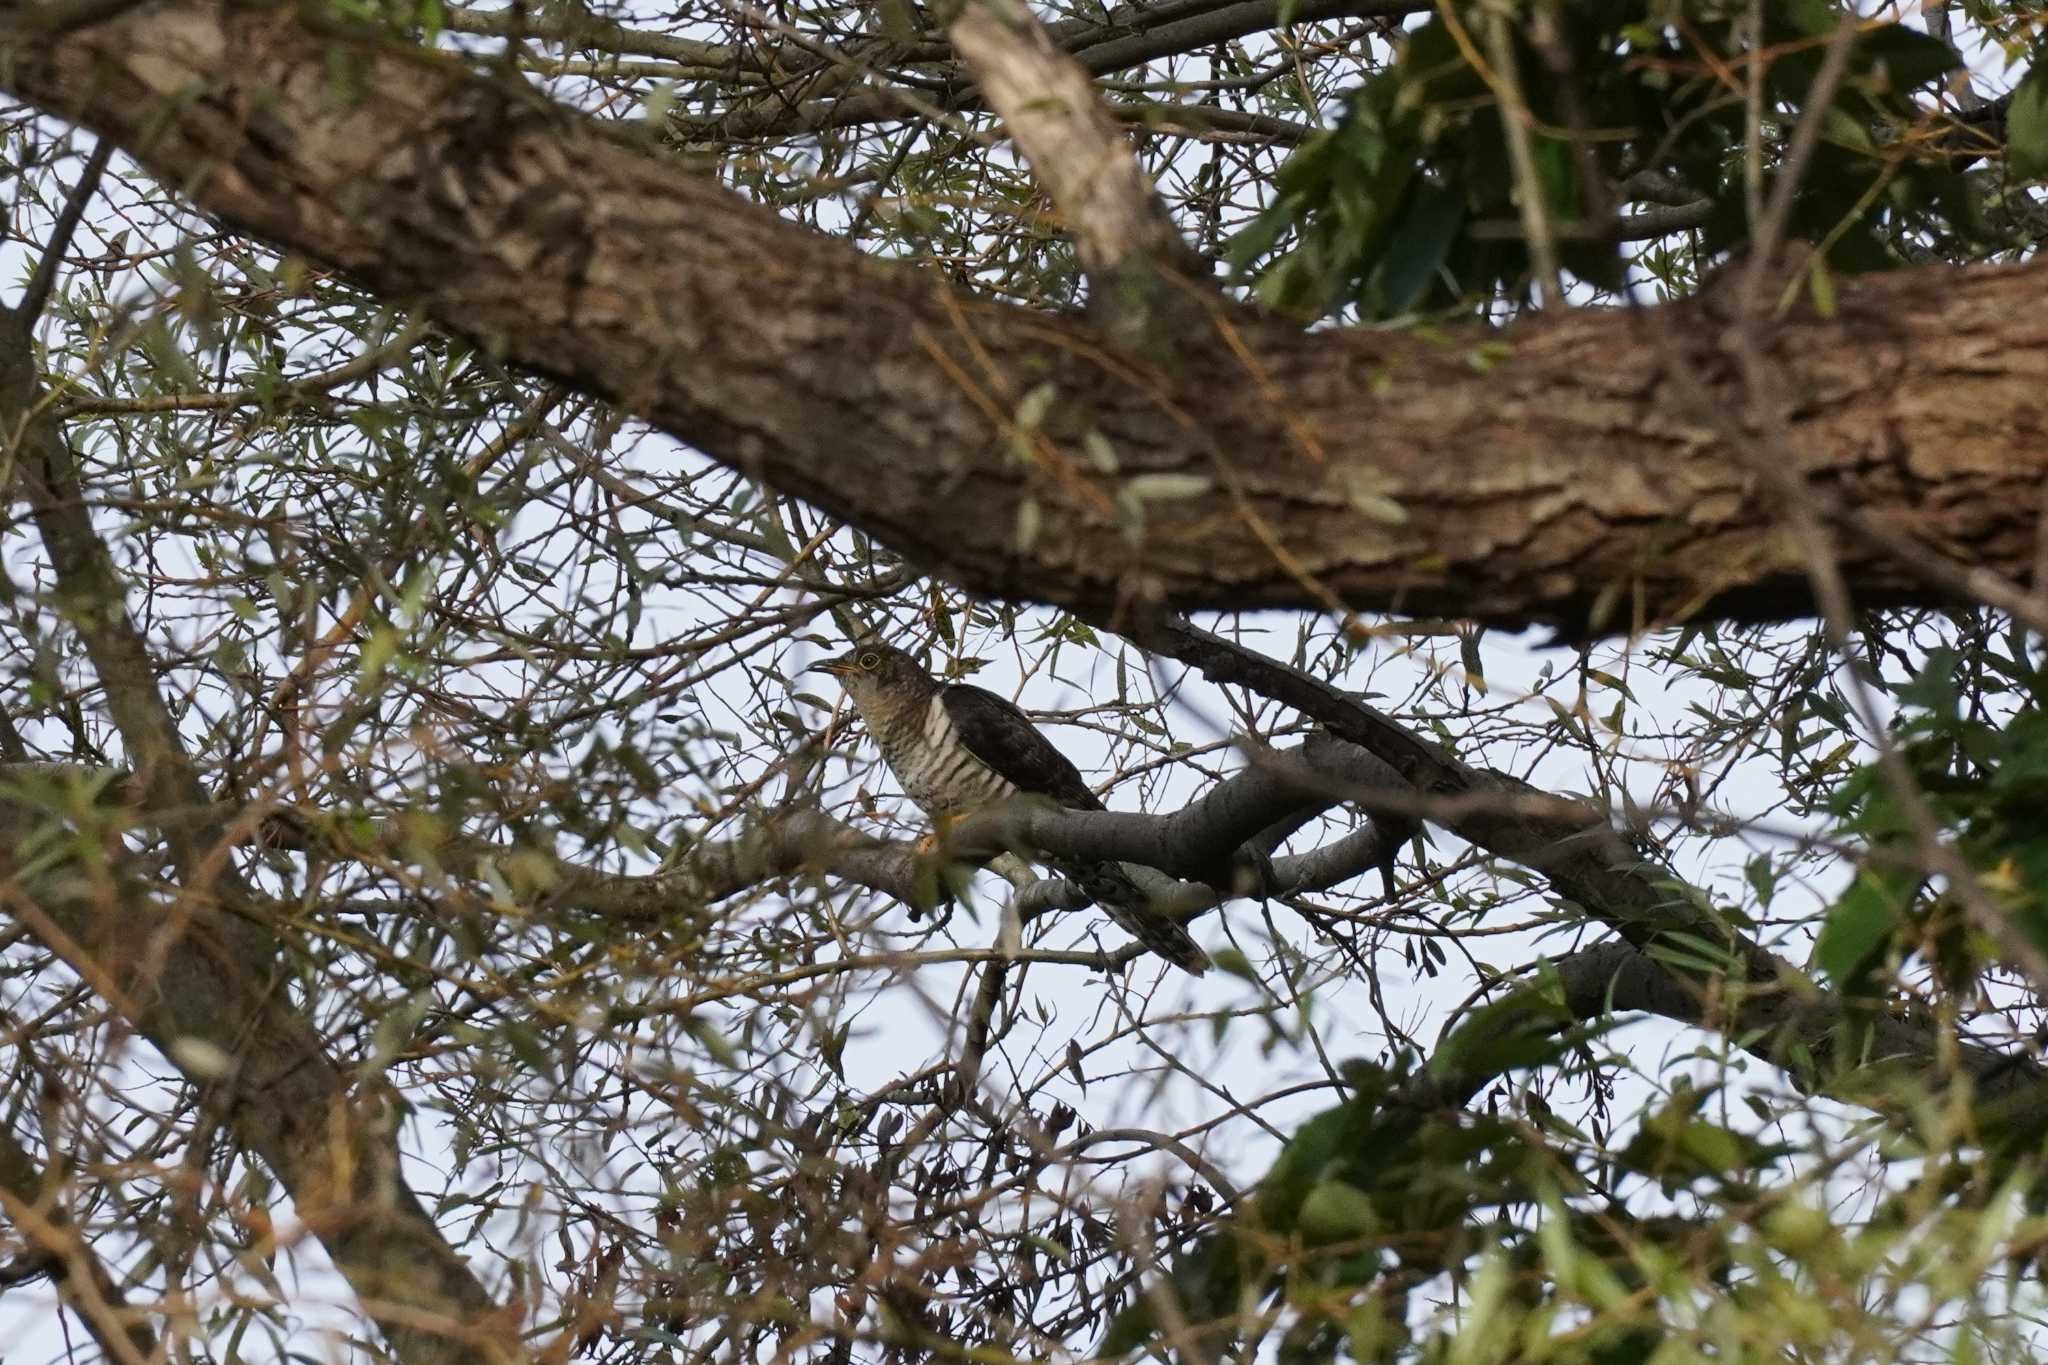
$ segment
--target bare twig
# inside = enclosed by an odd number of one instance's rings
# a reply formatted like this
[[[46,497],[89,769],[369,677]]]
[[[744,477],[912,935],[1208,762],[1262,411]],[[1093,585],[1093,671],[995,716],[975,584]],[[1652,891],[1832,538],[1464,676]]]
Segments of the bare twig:
[[[41,316],[73,236],[113,154],[114,143],[103,139],[95,145],[76,184],[72,188],[20,300],[10,311],[13,323],[31,329]]]
[[[146,1323],[128,1306],[118,1280],[83,1237],[54,1197],[62,1179],[42,1168],[12,1133],[0,1128],[0,1210],[39,1254],[38,1268],[52,1277],[64,1302],[73,1309],[105,1354],[123,1365],[147,1365],[158,1358],[158,1341]]]

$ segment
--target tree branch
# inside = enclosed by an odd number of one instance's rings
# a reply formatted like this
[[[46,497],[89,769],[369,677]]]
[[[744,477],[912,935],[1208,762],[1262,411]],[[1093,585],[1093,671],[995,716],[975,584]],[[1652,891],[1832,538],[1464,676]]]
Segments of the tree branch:
[[[2008,1119],[2047,1112],[2040,1065],[1815,989],[1799,972],[1626,847],[1599,813],[1461,762],[1338,690],[1159,619],[1160,603],[1346,602],[1609,625],[1613,602],[1641,601],[1653,619],[1706,604],[1739,615],[1803,609],[1803,568],[1718,433],[1672,416],[1670,377],[1624,319],[1579,317],[1508,334],[1302,336],[1217,308],[1158,365],[1157,326],[1037,317],[856,259],[622,147],[594,126],[469,77],[456,63],[362,48],[366,104],[339,102],[322,43],[287,12],[167,0],[74,43],[32,42],[0,80],[110,128],[219,212],[343,267],[515,359],[619,399],[727,463],[812,496],[964,580],[1134,624],[1148,644],[1301,707],[1344,735],[1219,784],[1186,810],[1152,817],[1015,807],[955,831],[958,852],[1021,845],[1158,865],[1226,892],[1237,885],[1215,850],[1268,839],[1336,801],[1358,802],[1372,826],[1274,866],[1270,890],[1345,882],[1386,857],[1396,818],[1428,815],[1479,846],[1542,871],[1553,889],[1626,937],[1556,964],[1576,1015],[1636,1007],[1712,1028],[1811,1087],[1897,1113],[1893,1063],[1926,1088],[1963,1076]],[[63,453],[27,430],[39,518],[132,755],[143,812],[171,829],[185,898],[143,955],[126,942],[154,903],[118,905],[0,858],[15,911],[198,1081],[290,1191],[366,1303],[402,1306],[384,1319],[397,1357],[452,1362],[514,1353],[516,1337],[401,1183],[377,1094],[351,1086],[284,988],[260,905],[223,868],[245,812],[208,809],[90,521]],[[2040,268],[1855,284],[1833,317],[1794,317],[1780,333],[1802,469],[1919,545],[1967,546],[2017,583],[2032,563],[2031,502],[2010,495],[2039,481],[2016,394],[2041,324],[2001,313],[2048,288]],[[915,857],[801,810],[687,850],[676,869],[638,879],[561,868],[542,895],[631,921],[689,911],[811,867],[910,899]],[[1103,220],[1086,176],[1067,179],[1098,287],[1152,249],[1124,191]],[[1879,547],[1849,565],[1877,598],[1910,599],[1943,578]],[[917,961],[982,961],[988,1018],[1005,969],[987,951]],[[762,982],[908,961],[880,957],[793,967]],[[1649,316],[1675,333],[1712,319],[1682,306]],[[1036,906],[1070,895],[1049,881],[1027,892]],[[1719,383],[1705,351],[1694,384]],[[1698,966],[1699,939],[1726,957]]]
[[[681,40],[637,31],[609,31],[599,24],[594,33],[613,51],[667,55],[724,73],[747,69],[774,73],[774,93],[703,117],[678,110],[670,116],[670,133],[682,141],[771,141],[941,113],[966,113],[982,107],[983,95],[948,62],[953,47],[937,39],[855,41],[825,58],[787,42],[764,49],[680,48]],[[1281,27],[1347,18],[1390,20],[1431,10],[1433,0],[1188,0],[1170,0],[1164,4],[1119,4],[1102,18],[1066,18],[1044,28],[1055,50],[1069,53],[1083,74],[1099,77]],[[1186,105],[1168,112],[1173,121],[1220,120],[1216,127],[1231,127],[1231,112]],[[450,23],[468,33],[505,33],[504,17],[470,15]],[[575,25],[527,24],[524,34],[572,42]],[[1291,140],[1299,130],[1269,118],[1265,133]],[[936,71],[930,78],[886,77],[909,67]],[[857,88],[861,78],[872,78],[878,88]]]
[[[19,301],[11,311],[15,325],[31,329],[41,317],[78,224],[97,189],[115,148],[103,142],[95,146],[70,192]]]
[[[997,111],[1062,216],[1090,282],[1090,314],[1102,328],[1128,349],[1170,365],[1180,337],[1222,301],[1188,285],[1209,275],[1207,263],[1187,246],[1080,66],[1059,50],[1029,10],[1015,0],[969,0],[947,31],[990,106]]]
[[[1369,738],[1364,744],[1318,736],[1291,750],[1269,751],[1180,811],[1162,815],[1068,811],[1021,803],[975,816],[953,828],[949,854],[983,858],[1020,844],[1073,857],[1129,861],[1198,879],[1228,874],[1229,860],[1216,854],[1271,826],[1307,818],[1341,800],[1371,809],[1373,822],[1324,846],[1273,860],[1266,895],[1306,893],[1344,884],[1387,861],[1420,813],[1486,850],[1546,873],[1553,891],[1615,927],[1625,939],[1569,955],[1556,962],[1574,1018],[1639,1010],[1718,1031],[1806,1088],[1891,1114],[1905,1102],[1900,1083],[1929,1089],[1960,1075],[1973,1084],[1986,1129],[2048,1123],[2048,1070],[2022,1052],[1992,1048],[1946,1032],[1933,1020],[1892,1016],[1880,1002],[1852,1001],[1820,990],[1789,964],[1731,930],[1666,871],[1641,861],[1588,807],[1461,764],[1330,685],[1185,626],[1191,638],[1177,647],[1219,681],[1248,686]],[[796,810],[761,816],[734,838],[702,842],[686,851],[671,870],[642,875],[609,874],[558,862],[538,891],[552,904],[631,925],[699,921],[716,902],[803,871],[850,881],[912,905],[918,897],[919,847],[880,840],[818,811]],[[422,850],[396,825],[370,842],[381,856],[427,857],[457,879],[477,878],[487,857],[503,866],[506,847],[455,838]],[[360,856],[363,845],[327,842],[317,815],[280,811],[265,835],[273,845]],[[1060,878],[1046,878],[1024,889],[1017,904],[1025,918],[1086,906],[1086,898]],[[1167,909],[1192,918],[1226,898],[1216,888],[1191,883]],[[1701,965],[1702,944],[1723,943],[1737,969],[1725,975]],[[1487,1079],[1446,1076],[1428,1102],[1462,1102],[1461,1086]],[[1393,772],[1403,765],[1435,790],[1413,790]],[[1034,957],[1093,965],[1093,955]]]
[[[1635,856],[1602,824],[1574,824],[1570,811],[1592,818],[1588,808],[1437,756],[1422,776],[1439,781],[1436,793],[1418,797],[1359,745],[1323,738],[1274,754],[1215,786],[1187,808],[1167,815],[1067,811],[1023,804],[977,815],[954,828],[949,851],[982,857],[1019,842],[1072,857],[1134,861],[1197,879],[1217,873],[1217,855],[1271,819],[1327,808],[1338,795],[1381,807],[1372,824],[1320,848],[1273,860],[1269,895],[1303,893],[1343,884],[1382,862],[1407,829],[1383,807],[1421,809],[1476,844],[1547,873],[1554,893],[1583,905],[1625,937],[1557,960],[1568,1008],[1578,1019],[1638,1010],[1718,1031],[1806,1088],[1887,1113],[1900,1112],[1909,1097],[1901,1084],[1930,1090],[1959,1075],[1973,1085],[1987,1129],[2048,1123],[2048,1074],[2034,1058],[1948,1034],[1933,1020],[1894,1016],[1878,1001],[1851,1000],[1819,990],[1796,969],[1702,910],[1675,878]],[[808,868],[915,903],[918,853],[914,846],[873,841],[821,812],[794,812],[762,820],[735,839],[698,845],[672,871],[641,878],[572,873],[563,883],[564,903],[632,922],[700,912],[710,902]],[[1028,887],[1019,903],[1026,917],[1087,904],[1066,882],[1052,877]],[[1740,968],[1732,977],[1700,966],[1701,945],[1722,942]],[[1191,917],[1224,898],[1213,888],[1191,886],[1172,910]],[[1465,1102],[1463,1088],[1487,1078],[1442,1076],[1430,1102]],[[1340,717],[1348,705],[1339,696],[1320,708]],[[1527,1027],[1510,1016],[1500,1028]]]
[[[834,63],[788,45],[771,50],[775,55],[749,54],[745,66],[765,65],[778,72],[777,95],[704,117],[672,114],[670,129],[679,140],[775,140],[918,116],[926,111],[965,112],[984,106],[985,92],[950,70],[948,44],[931,39],[902,43],[880,40],[850,44]],[[1106,75],[1280,27],[1344,19],[1395,20],[1432,9],[1434,0],[1171,0],[1157,5],[1127,4],[1114,7],[1100,20],[1080,16],[1044,26],[1054,49],[1071,55],[1080,70],[1090,76]],[[935,81],[921,81],[914,87],[883,85],[876,89],[856,89],[858,78],[909,65],[940,68]],[[627,34],[618,50],[644,53],[660,45],[658,35]],[[1177,113],[1186,119],[1226,113],[1190,106]]]
[[[1958,1075],[1970,1080],[1987,1126],[2041,1122],[2048,1114],[2048,1070],[2029,1055],[1974,1046],[1933,1024],[1898,1019],[1824,991],[1791,964],[1745,935],[1671,871],[1634,852],[1593,808],[1544,794],[1513,777],[1464,764],[1332,684],[1177,619],[1155,624],[1138,642],[1146,648],[1190,665],[1218,684],[1242,686],[1288,705],[1384,761],[1422,797],[1414,809],[1479,848],[1545,875],[1553,894],[1582,908],[1615,931],[1642,962],[1623,982],[1636,1006],[1715,1029],[1791,1076],[1802,1087],[1868,1106],[1886,1102],[1888,1071],[1903,1066],[1929,1090]],[[1397,790],[1375,784],[1355,792],[1368,811],[1398,801]]]
[[[160,690],[147,645],[128,610],[124,580],[91,520],[71,452],[46,404],[25,317],[17,312],[0,325],[0,431],[52,564],[60,604],[104,687],[110,713],[136,769],[128,785],[149,812],[170,814],[165,831],[180,890],[170,905],[153,904],[133,886],[94,885],[68,868],[35,870],[16,858],[36,813],[12,807],[0,821],[0,875],[10,887],[8,907],[45,946],[63,958],[201,1091],[208,1110],[273,1170],[399,1357],[419,1365],[493,1365],[519,1349],[496,1305],[405,1184],[398,1161],[397,1126],[382,1115],[382,1096],[351,1088],[310,1018],[285,1000],[286,970],[276,937],[249,910],[255,901],[230,862],[231,847],[258,823],[212,805]]]
[[[2048,1120],[2048,1075],[2037,1060],[2020,1051],[1990,1047],[1967,1038],[1947,1035],[1928,1021],[1893,1013],[1885,1002],[1816,994],[1802,1001],[1785,995],[1748,1013],[1753,1031],[1734,1032],[1697,988],[1625,942],[1607,942],[1568,954],[1548,964],[1562,988],[1562,1003],[1572,1019],[1589,1022],[1610,1014],[1643,1013],[1723,1033],[1745,1052],[1790,1075],[1799,1087],[1909,1122],[1914,1105],[1951,1078],[1967,1079],[1979,1103],[1977,1111],[1985,1133],[2038,1131]],[[1423,1107],[1466,1104],[1495,1073],[1463,1071],[1454,1065],[1435,1067],[1408,1097]],[[1525,1010],[1509,1010],[1486,1022],[1490,1035],[1501,1038],[1555,1028],[1548,1013],[1533,1005]],[[1786,1043],[1794,1041],[1848,1055],[1840,1066],[1803,1065],[1787,1056]]]
[[[620,401],[720,460],[815,501],[931,566],[992,594],[1056,601],[1134,625],[1141,643],[1288,702],[1391,763],[1463,838],[1532,867],[1644,949],[1707,929],[1735,963],[1726,1027],[1835,1055],[1789,1002],[1812,998],[1796,971],[1695,908],[1661,871],[1630,860],[1601,819],[1557,820],[1550,797],[1453,761],[1333,688],[1179,627],[1153,627],[1152,603],[1393,606],[1511,623],[1538,617],[1617,628],[1612,603],[1638,602],[1649,621],[1694,611],[1765,617],[1809,610],[1804,561],[1717,432],[1685,421],[1643,327],[1716,335],[1711,309],[1684,303],[1634,316],[1583,311],[1508,332],[1449,337],[1229,327],[1188,346],[1177,378],[1120,357],[1084,325],[958,295],[927,277],[871,261],[626,146],[581,117],[468,75],[458,59],[362,48],[355,104],[333,99],[327,38],[227,4],[174,0],[60,41],[25,41],[0,80],[27,99],[77,114],[234,223],[336,265],[518,360]],[[2027,581],[2048,448],[2030,439],[2048,264],[2013,269],[1912,272],[1845,283],[1832,317],[1792,316],[1768,337],[1805,475],[1872,519]],[[1863,602],[1940,599],[1915,571],[1861,546],[1843,559]],[[1739,399],[1708,354],[1689,384]],[[2030,1062],[1982,1080],[2011,1090],[2037,1084]],[[1059,401],[1023,418],[1026,396],[1044,390]]]
[[[11,1133],[0,1128],[0,1210],[35,1251],[43,1269],[54,1282],[64,1303],[77,1315],[108,1358],[123,1365],[144,1365],[157,1359],[157,1336],[127,1302],[118,1280],[77,1229],[56,1197],[63,1178],[39,1164]]]
[[[1719,433],[1684,416],[1648,326],[1685,338],[1720,335],[1707,306],[1688,302],[1635,314],[1587,310],[1498,333],[1314,332],[1220,320],[1183,341],[1172,377],[1129,359],[1080,322],[985,302],[797,227],[617,140],[614,133],[440,55],[361,48],[355,102],[331,98],[328,38],[224,2],[172,0],[63,40],[25,42],[0,80],[21,97],[81,117],[232,223],[338,267],[516,361],[618,401],[721,461],[821,505],[932,569],[981,591],[1111,613],[1126,600],[1225,608],[1332,603],[1517,623],[1543,618],[1581,634],[1706,613],[1753,620],[1811,611],[1803,560]],[[1764,338],[1794,416],[1790,436],[1810,482],[1934,556],[2028,582],[2048,447],[2027,438],[2048,301],[2048,262],[2008,269],[1932,270],[1844,281],[1832,316],[1792,315]],[[1863,539],[1845,551],[1844,568],[1863,605],[1954,600],[1926,571]],[[1722,357],[1698,354],[1699,382],[1732,406],[1742,399]],[[259,107],[276,135],[254,136],[244,109]]]

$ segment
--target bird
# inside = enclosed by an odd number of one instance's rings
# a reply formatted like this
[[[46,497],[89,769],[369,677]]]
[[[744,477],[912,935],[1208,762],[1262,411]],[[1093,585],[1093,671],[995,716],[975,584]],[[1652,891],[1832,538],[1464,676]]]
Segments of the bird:
[[[1072,810],[1106,810],[1072,763],[1012,702],[982,688],[935,679],[911,654],[882,642],[863,642],[844,655],[812,666],[838,678],[907,795],[940,825],[1021,794],[1041,795]],[[1145,947],[1191,974],[1202,975],[1212,963],[1178,920],[1151,908],[1150,898],[1121,864],[1047,857],[1051,866],[1077,886]]]

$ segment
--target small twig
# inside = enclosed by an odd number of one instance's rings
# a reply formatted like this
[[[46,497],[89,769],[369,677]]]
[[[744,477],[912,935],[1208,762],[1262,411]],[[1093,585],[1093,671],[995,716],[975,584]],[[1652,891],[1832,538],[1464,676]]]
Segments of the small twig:
[[[39,1162],[11,1133],[0,1127],[0,1210],[31,1249],[0,1272],[0,1286],[18,1283],[41,1273],[50,1276],[62,1301],[74,1311],[108,1357],[125,1365],[140,1365],[156,1358],[156,1336],[127,1304],[119,1281],[72,1221],[62,1199],[55,1197],[67,1181],[63,1159],[53,1150],[48,1165]]]
[[[102,138],[89,156],[79,181],[74,185],[58,218],[51,237],[39,259],[19,303],[9,311],[11,319],[24,330],[33,328],[45,308],[63,259],[88,203],[96,191],[114,150],[114,143]]]
[[[1499,78],[1493,85],[1498,98],[1519,202],[1518,206],[1542,305],[1562,305],[1565,301],[1554,235],[1530,138],[1531,114],[1523,91],[1508,16],[1497,11],[1488,18],[1487,37],[1489,51]]]
[[[1753,223],[1752,254],[1737,297],[1740,311],[1745,317],[1761,304],[1772,275],[1772,263],[1784,241],[1793,201],[1824,126],[1826,112],[1846,71],[1858,22],[1853,14],[1845,17],[1830,39],[1824,59],[1808,93],[1806,105],[1781,164],[1768,203],[1760,220]],[[1762,53],[1758,51],[1751,64],[1753,79],[1761,80]]]

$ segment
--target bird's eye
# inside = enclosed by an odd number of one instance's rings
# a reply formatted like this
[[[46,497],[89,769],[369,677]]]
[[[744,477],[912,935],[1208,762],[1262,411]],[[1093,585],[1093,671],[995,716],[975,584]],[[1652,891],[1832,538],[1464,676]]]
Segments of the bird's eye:
[[[881,656],[875,652],[867,652],[859,655],[858,664],[863,670],[872,671],[879,668],[881,661]]]

